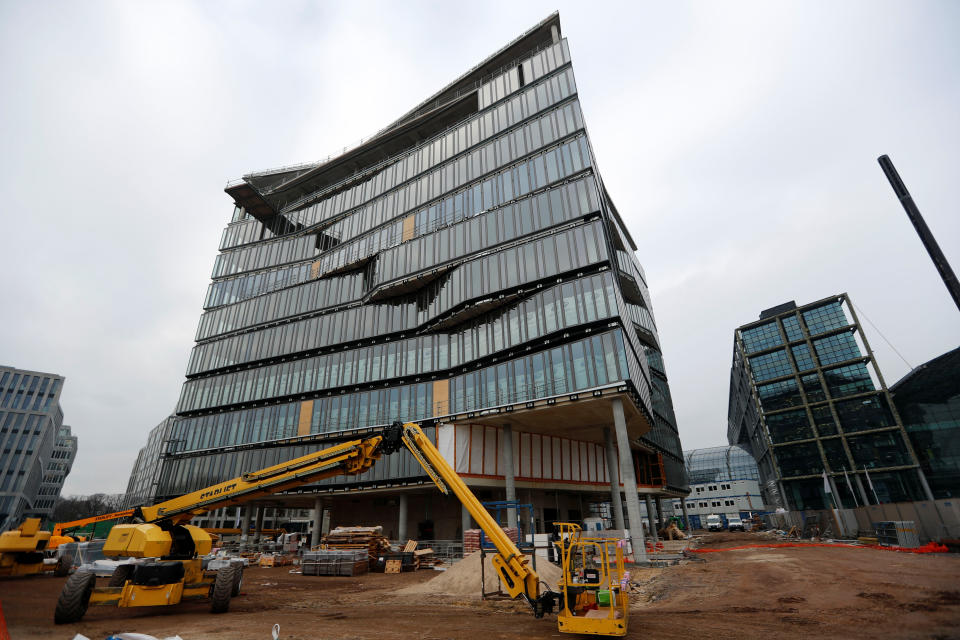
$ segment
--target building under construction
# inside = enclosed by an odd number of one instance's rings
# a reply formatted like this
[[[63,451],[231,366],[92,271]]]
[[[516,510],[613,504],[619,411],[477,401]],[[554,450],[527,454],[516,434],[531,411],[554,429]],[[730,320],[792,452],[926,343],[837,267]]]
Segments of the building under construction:
[[[682,453],[645,274],[635,256],[636,247],[601,179],[585,127],[567,43],[554,13],[363,143],[320,162],[252,173],[226,186],[233,213],[223,233],[176,414],[163,439],[162,464],[155,490],[137,497],[143,502],[177,495],[379,429],[395,420],[417,421],[480,498],[532,504],[533,527],[544,532],[552,521],[605,516],[616,529],[640,517],[639,503],[683,496],[688,492]],[[458,501],[439,496],[417,463],[405,452],[356,477],[339,477],[257,504],[262,527],[283,525],[292,513],[318,520],[326,512],[325,526],[379,524],[391,538],[454,539],[471,526]],[[256,509],[225,510],[203,524],[226,527],[249,521]]]

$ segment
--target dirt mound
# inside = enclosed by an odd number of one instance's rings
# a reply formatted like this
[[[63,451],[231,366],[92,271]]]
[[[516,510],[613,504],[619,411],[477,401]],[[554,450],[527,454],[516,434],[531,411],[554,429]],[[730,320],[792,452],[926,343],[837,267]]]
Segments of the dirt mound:
[[[398,594],[462,595],[480,597],[481,593],[481,552],[477,551],[465,557],[448,569],[429,581],[397,590]],[[561,576],[561,569],[543,558],[538,558],[536,568],[541,580],[555,590]],[[486,555],[484,572],[486,583],[486,591],[490,592],[496,589],[496,572],[492,564],[493,552]]]

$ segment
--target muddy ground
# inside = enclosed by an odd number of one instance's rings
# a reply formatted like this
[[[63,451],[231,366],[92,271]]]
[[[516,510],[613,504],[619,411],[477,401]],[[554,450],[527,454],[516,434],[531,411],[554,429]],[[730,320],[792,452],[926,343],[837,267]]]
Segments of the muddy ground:
[[[632,599],[628,637],[661,640],[703,638],[771,639],[802,638],[960,638],[960,556],[953,554],[914,555],[880,550],[803,548],[737,550],[700,555],[698,560],[660,570],[633,571],[639,586]],[[185,640],[269,640],[272,624],[279,623],[283,640],[306,639],[371,640],[472,638],[478,640],[570,637],[557,632],[555,618],[537,620],[519,603],[394,594],[395,589],[428,580],[436,575],[432,570],[396,575],[371,574],[357,578],[307,577],[289,573],[289,567],[248,569],[242,595],[233,600],[229,614],[211,615],[207,603],[190,603],[162,609],[122,609],[92,606],[81,624],[54,626],[53,611],[63,580],[50,576],[0,580],[0,604],[13,640],[53,639],[71,640],[77,632],[95,640],[120,632],[138,632],[163,637],[178,634]],[[705,535],[704,546],[720,547],[763,542],[754,533]]]

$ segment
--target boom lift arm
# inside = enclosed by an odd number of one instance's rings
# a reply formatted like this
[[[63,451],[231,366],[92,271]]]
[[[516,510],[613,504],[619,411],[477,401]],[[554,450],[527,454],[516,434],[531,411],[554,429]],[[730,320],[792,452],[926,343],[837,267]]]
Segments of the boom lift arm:
[[[170,605],[185,599],[210,597],[212,612],[227,611],[231,592],[239,591],[238,575],[230,567],[217,573],[215,581],[203,570],[200,557],[211,550],[212,542],[208,532],[187,523],[194,517],[216,509],[243,503],[261,496],[274,494],[333,476],[360,474],[370,469],[381,457],[407,448],[444,495],[453,491],[498,549],[492,562],[511,597],[523,597],[531,606],[537,618],[553,611],[557,594],[547,590],[540,594],[540,579],[520,551],[416,424],[396,422],[381,434],[342,443],[302,457],[256,471],[154,505],[136,508],[131,518],[138,523],[113,526],[103,549],[104,555],[146,559],[142,564],[119,566],[109,588],[94,588],[89,574],[74,574],[75,581],[64,586],[55,616],[57,623],[74,622],[82,617],[88,604],[115,604],[121,607]]]
[[[511,598],[523,597],[533,609],[537,618],[553,611],[556,595],[548,590],[541,594],[539,590],[540,578],[527,559],[423,432],[417,424],[396,422],[386,429],[381,447],[385,454],[389,454],[404,446],[408,449],[442,493],[448,494],[451,489],[496,547],[498,554],[492,558],[492,562]]]

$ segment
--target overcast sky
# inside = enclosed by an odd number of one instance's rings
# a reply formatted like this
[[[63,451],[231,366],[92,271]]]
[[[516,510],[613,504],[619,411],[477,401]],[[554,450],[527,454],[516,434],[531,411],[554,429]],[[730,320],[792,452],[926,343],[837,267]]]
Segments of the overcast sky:
[[[222,229],[233,210],[224,183],[247,172],[318,159],[378,130],[558,8],[600,171],[636,242],[648,276],[683,445],[686,449],[726,444],[727,395],[734,328],[757,318],[759,311],[791,299],[802,304],[846,290],[866,318],[866,331],[888,385],[910,370],[879,333],[914,367],[960,344],[960,316],[877,164],[879,154],[890,154],[954,268],[960,270],[960,8],[957,2],[560,3],[266,2],[0,2],[0,192],[3,202],[0,242],[0,363],[66,375],[61,405],[79,440],[79,455],[63,493],[122,492],[146,433],[172,411],[178,397]]]

